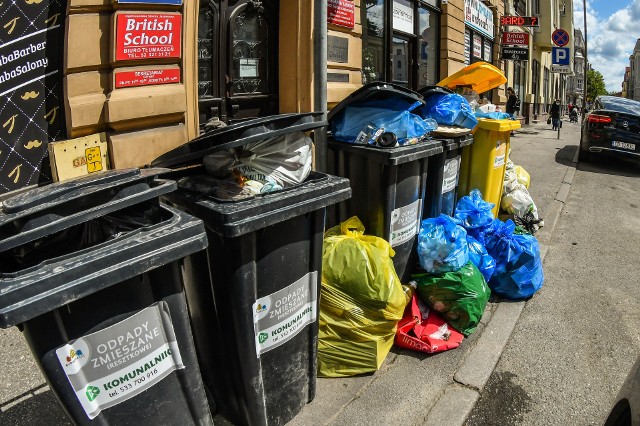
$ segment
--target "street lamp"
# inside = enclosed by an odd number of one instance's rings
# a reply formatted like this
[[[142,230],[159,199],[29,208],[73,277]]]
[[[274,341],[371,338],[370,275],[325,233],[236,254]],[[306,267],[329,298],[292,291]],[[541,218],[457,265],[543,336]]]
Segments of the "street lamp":
[[[587,43],[587,7],[586,0],[583,0],[583,5],[584,27],[584,64],[583,87],[583,106],[582,117],[584,121],[586,114],[587,90],[587,80],[588,82],[587,75],[588,66]]]

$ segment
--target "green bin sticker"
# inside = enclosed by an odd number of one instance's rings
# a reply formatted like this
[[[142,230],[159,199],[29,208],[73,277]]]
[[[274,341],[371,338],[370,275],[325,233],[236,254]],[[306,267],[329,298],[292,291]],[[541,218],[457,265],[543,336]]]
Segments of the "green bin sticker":
[[[452,158],[445,161],[443,176],[442,190],[441,193],[445,194],[455,189],[458,182],[458,177],[460,166],[461,160],[461,156],[457,156],[454,158]]]
[[[56,354],[67,377],[89,419],[94,419],[102,410],[116,405],[135,396],[154,385],[175,370],[184,368],[170,316],[167,302],[158,302],[118,323],[70,342],[56,350]]]
[[[253,305],[253,312],[256,352],[258,358],[264,353],[285,343],[297,335],[308,325],[316,321],[317,317],[317,304],[318,274],[316,270],[307,274],[292,284],[278,291],[257,300]]]
[[[389,242],[392,247],[398,246],[410,240],[419,233],[420,221],[422,217],[422,199],[418,199],[410,204],[396,209],[391,212],[390,229],[390,235]]]

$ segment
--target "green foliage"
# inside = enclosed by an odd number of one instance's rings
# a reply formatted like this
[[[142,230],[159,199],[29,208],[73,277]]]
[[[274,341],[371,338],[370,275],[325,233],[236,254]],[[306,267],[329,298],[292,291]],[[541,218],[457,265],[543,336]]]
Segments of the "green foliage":
[[[587,102],[593,101],[597,96],[604,95],[608,95],[602,74],[598,71],[591,69],[587,71]]]

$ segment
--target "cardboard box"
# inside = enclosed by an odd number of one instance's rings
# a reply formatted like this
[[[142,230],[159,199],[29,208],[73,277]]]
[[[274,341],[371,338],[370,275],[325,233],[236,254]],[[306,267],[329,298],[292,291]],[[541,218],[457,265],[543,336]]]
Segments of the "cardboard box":
[[[162,127],[130,132],[110,134],[108,138],[111,163],[115,169],[119,169],[135,167],[142,167],[148,164],[161,155],[187,142],[187,136],[186,127],[183,123],[175,126]]]
[[[64,61],[65,65],[65,74],[87,70],[95,70],[109,66],[109,56],[110,14],[78,14],[70,15],[67,19],[65,39],[66,48]]]
[[[186,108],[186,99],[185,88],[183,84],[165,84],[167,85],[134,87],[113,90],[107,98],[106,120],[110,128],[117,131],[128,130],[164,124],[173,124],[183,121]]]
[[[62,141],[49,143],[48,146],[52,175],[54,181],[62,181],[109,169],[109,162],[107,138],[105,133],[97,133],[88,136]]]

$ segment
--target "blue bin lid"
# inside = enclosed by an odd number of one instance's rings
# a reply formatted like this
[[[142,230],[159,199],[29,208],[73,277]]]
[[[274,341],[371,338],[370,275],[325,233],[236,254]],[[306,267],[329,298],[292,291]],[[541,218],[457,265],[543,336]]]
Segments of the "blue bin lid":
[[[298,113],[284,114],[258,118],[240,122],[221,128],[213,129],[186,143],[158,157],[150,165],[154,167],[179,168],[201,164],[204,156],[226,149],[238,147],[250,143],[264,140],[298,131],[307,131],[320,128],[327,125],[323,112],[309,112],[307,113]]]
[[[329,122],[338,118],[344,111],[347,106],[355,106],[360,103],[375,101],[383,101],[391,99],[397,102],[406,103],[406,109],[408,109],[417,102],[423,103],[423,98],[419,93],[407,88],[393,83],[377,82],[373,82],[365,85],[353,92],[329,111],[328,116]]]

